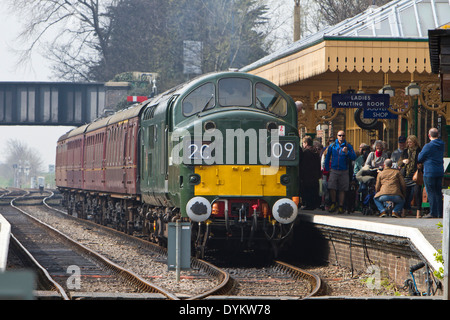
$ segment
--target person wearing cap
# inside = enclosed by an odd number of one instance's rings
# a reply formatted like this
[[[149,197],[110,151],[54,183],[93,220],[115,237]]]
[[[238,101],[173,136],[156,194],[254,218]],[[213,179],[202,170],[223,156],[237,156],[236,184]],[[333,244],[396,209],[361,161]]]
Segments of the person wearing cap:
[[[406,137],[404,136],[399,136],[398,141],[398,148],[394,151],[393,151],[391,155],[391,159],[393,162],[393,168],[397,168],[397,163],[402,155],[404,150],[406,149]]]

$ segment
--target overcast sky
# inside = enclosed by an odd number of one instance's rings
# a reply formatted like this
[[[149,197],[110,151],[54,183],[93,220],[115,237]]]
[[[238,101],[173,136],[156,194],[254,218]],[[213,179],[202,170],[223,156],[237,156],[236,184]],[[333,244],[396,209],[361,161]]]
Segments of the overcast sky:
[[[59,81],[52,77],[48,61],[37,53],[42,49],[38,48],[27,66],[17,66],[17,53],[13,52],[21,47],[16,38],[22,27],[19,19],[7,10],[5,1],[0,0],[0,42],[0,81]],[[6,141],[10,138],[14,138],[24,142],[29,146],[34,148],[41,155],[46,171],[49,164],[54,164],[56,142],[59,137],[72,128],[70,127],[54,127],[48,126],[44,127],[30,126],[0,126],[0,162],[4,161]],[[280,14],[292,16],[293,0],[281,3],[284,4],[279,8],[278,0],[270,0],[278,5],[274,6],[277,10],[271,14],[278,18],[273,21],[279,21]],[[287,30],[279,29],[282,34],[289,33],[290,25]]]
[[[16,64],[17,60],[14,50],[20,48],[16,40],[17,34],[19,33],[21,26],[17,18],[8,13],[5,2],[1,0],[0,7],[0,47],[0,81],[52,81],[51,76],[51,72],[45,59],[37,54],[32,57],[32,60],[28,66],[17,68]],[[4,161],[6,141],[11,138],[17,139],[25,143],[40,153],[44,165],[44,169],[47,170],[49,164],[54,164],[56,143],[57,139],[63,134],[72,128],[70,127],[54,127],[48,126],[44,127],[32,126],[0,126],[0,162]]]

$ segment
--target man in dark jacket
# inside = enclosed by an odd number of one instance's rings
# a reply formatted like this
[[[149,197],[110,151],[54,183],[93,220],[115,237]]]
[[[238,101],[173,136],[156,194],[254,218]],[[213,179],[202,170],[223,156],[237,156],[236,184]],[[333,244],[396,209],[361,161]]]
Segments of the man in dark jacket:
[[[430,218],[437,218],[442,217],[443,209],[442,181],[444,173],[443,161],[444,153],[444,142],[439,137],[439,133],[437,128],[431,128],[428,133],[428,135],[430,142],[425,145],[418,156],[418,162],[423,163],[424,169],[424,182],[430,206],[430,213],[423,217]]]
[[[339,214],[344,212],[343,206],[345,198],[345,194],[349,188],[349,166],[351,161],[356,159],[356,155],[352,145],[345,140],[345,131],[339,131],[335,142],[329,146],[327,152],[325,160],[325,170],[330,172],[328,183],[332,204],[329,212],[335,212],[337,209]],[[336,201],[337,192],[338,194],[339,207],[337,206]],[[331,169],[330,166],[330,158],[331,160]]]
[[[319,188],[319,180],[321,176],[321,170],[319,150],[314,147],[312,138],[309,136],[305,136],[302,141],[303,145],[303,149],[302,158],[300,164],[300,183],[301,183],[300,187],[302,198],[302,203],[306,206],[302,209],[311,210],[320,207]]]

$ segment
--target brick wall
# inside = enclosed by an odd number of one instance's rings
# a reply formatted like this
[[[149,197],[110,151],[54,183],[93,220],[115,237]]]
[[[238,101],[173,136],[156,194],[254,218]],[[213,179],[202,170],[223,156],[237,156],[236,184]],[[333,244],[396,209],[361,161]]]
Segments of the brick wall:
[[[294,241],[297,249],[295,253],[298,260],[305,264],[316,265],[330,264],[346,267],[353,271],[355,275],[359,273],[372,273],[371,270],[380,270],[382,278],[388,278],[399,286],[403,286],[406,279],[411,278],[409,271],[410,267],[424,260],[420,257],[420,253],[413,246],[408,239],[352,230],[312,224],[304,222],[295,230]],[[413,273],[420,292],[426,290],[426,278],[424,274],[425,267]]]

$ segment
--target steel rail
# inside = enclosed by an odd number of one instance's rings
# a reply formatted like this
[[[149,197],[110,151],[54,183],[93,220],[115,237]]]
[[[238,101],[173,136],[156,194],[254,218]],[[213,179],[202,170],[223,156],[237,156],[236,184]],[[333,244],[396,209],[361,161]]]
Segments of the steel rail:
[[[212,276],[218,279],[219,284],[215,287],[203,293],[184,299],[182,300],[200,300],[213,295],[224,295],[228,293],[233,289],[234,281],[226,271],[203,260],[191,257],[191,267],[194,269],[199,269]],[[124,238],[128,241],[134,241],[139,245],[144,246],[150,250],[167,257],[167,249],[148,241],[128,235],[114,229],[87,220],[81,219],[85,223],[107,231]],[[43,204],[52,210],[54,210],[64,215],[65,217],[79,221],[80,219],[70,216],[64,211],[53,207],[46,202],[54,195],[53,191],[51,195],[43,199]]]
[[[233,288],[234,284],[234,280],[230,277],[229,273],[224,270],[213,265],[203,260],[191,257],[191,266],[201,268],[210,274],[219,279],[219,284],[215,287],[210,290],[200,294],[191,297],[185,300],[199,300],[204,299],[209,296],[218,295],[227,295]]]
[[[11,243],[10,241],[11,247],[16,255],[36,272],[37,276],[37,280],[41,287],[49,290],[50,291],[56,291],[60,295],[63,300],[70,300],[69,296],[63,288],[52,278],[48,272],[32,255],[20,242],[12,233],[10,236]]]
[[[92,257],[99,263],[116,274],[120,276],[130,283],[136,285],[142,292],[159,293],[171,300],[180,300],[177,296],[160,287],[145,280],[131,271],[120,266],[98,253],[91,250],[80,243],[72,239],[58,230],[36,218],[14,205],[15,199],[23,197],[26,195],[22,195],[11,200],[10,205],[37,223],[45,228],[50,232],[56,235],[68,243],[78,248],[86,254]]]
[[[305,299],[309,297],[321,295],[320,294],[322,287],[322,283],[320,277],[312,273],[306,271],[302,269],[280,261],[274,261],[275,267],[287,273],[295,279],[303,279],[309,281],[312,289],[310,293],[302,299]]]

